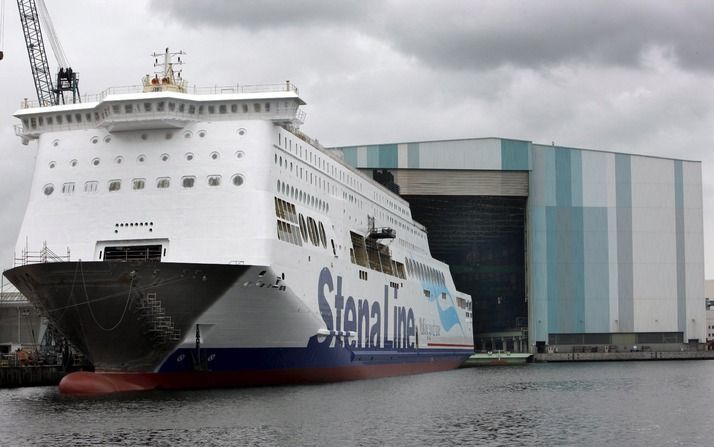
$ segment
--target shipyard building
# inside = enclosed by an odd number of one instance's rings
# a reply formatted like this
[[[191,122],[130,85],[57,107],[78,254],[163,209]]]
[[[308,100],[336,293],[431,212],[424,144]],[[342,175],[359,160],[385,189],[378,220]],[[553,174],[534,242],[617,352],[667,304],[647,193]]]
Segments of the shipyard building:
[[[449,264],[457,288],[472,295],[474,306],[474,338],[476,350],[504,349],[513,351],[550,352],[682,349],[682,344],[704,343],[707,333],[704,293],[702,182],[700,162],[556,146],[499,138],[472,139],[385,144],[333,148],[346,162],[409,200],[413,217],[427,227],[432,256]]]

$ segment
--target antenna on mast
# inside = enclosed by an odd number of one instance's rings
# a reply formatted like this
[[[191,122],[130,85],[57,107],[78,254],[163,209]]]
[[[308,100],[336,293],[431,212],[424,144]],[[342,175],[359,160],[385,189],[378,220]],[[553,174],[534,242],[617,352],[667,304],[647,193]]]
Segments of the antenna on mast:
[[[155,71],[153,78],[147,74],[143,80],[145,92],[160,91],[169,91],[186,92],[186,82],[182,79],[181,70],[175,70],[174,66],[184,65],[181,56],[186,54],[184,51],[172,52],[167,47],[163,53],[154,52],[151,56],[155,58],[154,67],[161,67],[161,70]],[[174,57],[178,58],[174,61]]]

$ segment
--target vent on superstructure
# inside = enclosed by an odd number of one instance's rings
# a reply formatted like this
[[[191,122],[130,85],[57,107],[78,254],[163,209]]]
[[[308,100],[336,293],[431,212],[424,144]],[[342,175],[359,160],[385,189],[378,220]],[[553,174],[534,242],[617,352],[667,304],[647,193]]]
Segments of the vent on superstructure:
[[[142,245],[140,246],[122,246],[106,247],[104,251],[104,261],[111,262],[147,261],[161,261],[162,253],[162,245]]]

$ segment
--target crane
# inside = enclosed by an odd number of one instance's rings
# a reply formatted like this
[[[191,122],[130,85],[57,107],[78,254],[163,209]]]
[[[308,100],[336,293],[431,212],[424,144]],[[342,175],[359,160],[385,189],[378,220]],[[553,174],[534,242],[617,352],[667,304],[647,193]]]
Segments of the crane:
[[[72,92],[72,103],[80,102],[80,98],[78,84],[79,80],[78,73],[72,70],[68,62],[55,31],[45,4],[43,0],[17,0],[18,8],[32,73],[38,100],[41,106],[66,104],[64,92]],[[54,85],[52,80],[40,22],[45,26],[57,62],[60,67]]]

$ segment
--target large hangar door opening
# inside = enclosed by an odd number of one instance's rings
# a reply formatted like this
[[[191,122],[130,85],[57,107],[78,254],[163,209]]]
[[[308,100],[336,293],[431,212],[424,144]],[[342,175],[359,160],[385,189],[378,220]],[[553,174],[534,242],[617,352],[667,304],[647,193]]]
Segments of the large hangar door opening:
[[[473,303],[475,350],[507,349],[512,351],[527,350],[528,305],[526,295],[525,260],[525,224],[527,197],[403,195],[409,201],[413,218],[428,228],[430,248],[433,256],[449,264],[457,288],[471,295]]]

